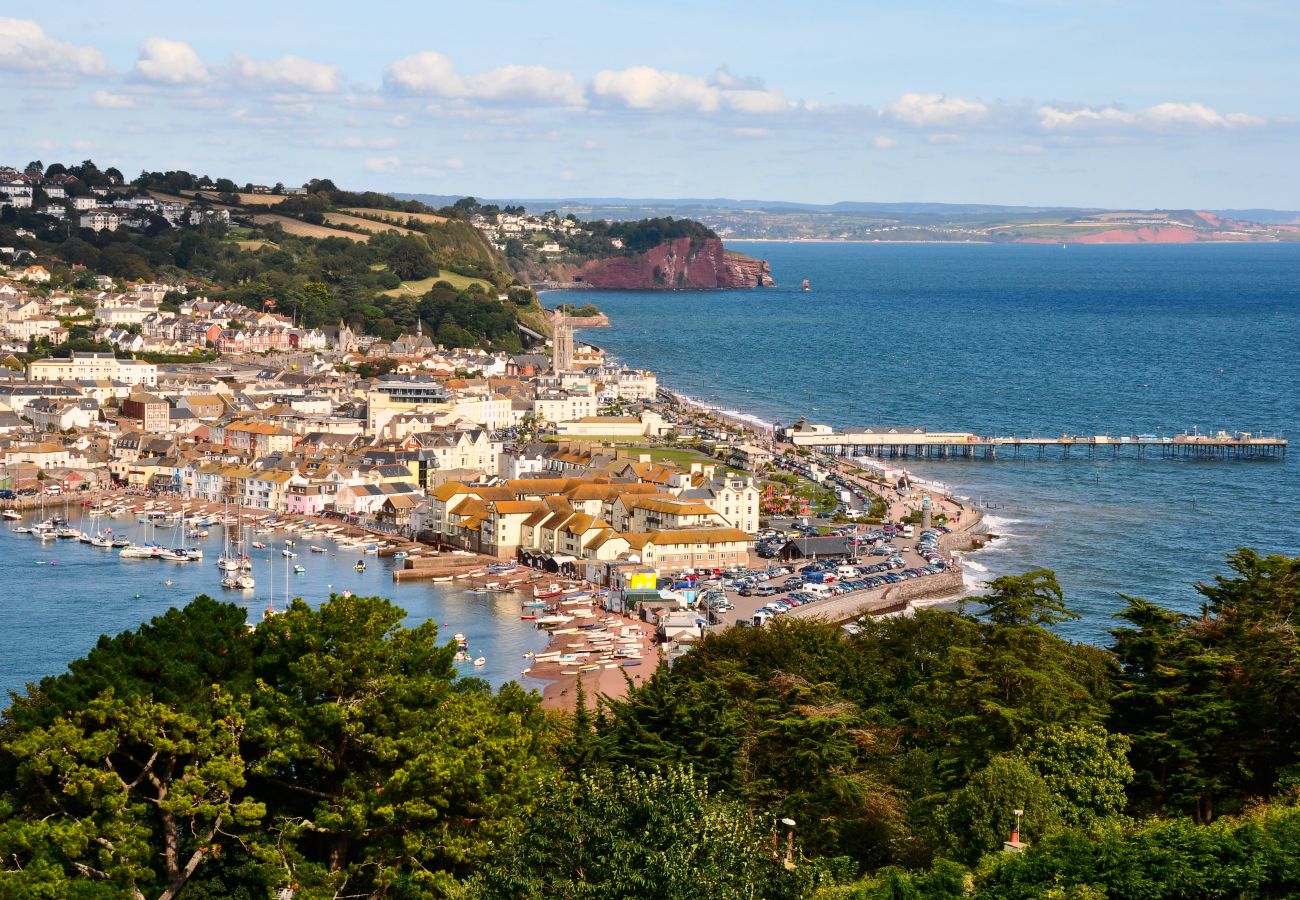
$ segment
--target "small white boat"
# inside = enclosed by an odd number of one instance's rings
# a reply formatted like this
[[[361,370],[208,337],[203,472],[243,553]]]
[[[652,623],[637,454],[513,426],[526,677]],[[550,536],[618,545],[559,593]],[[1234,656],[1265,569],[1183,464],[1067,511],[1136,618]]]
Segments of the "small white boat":
[[[251,575],[245,574],[236,578],[236,583],[239,588],[243,590],[252,590],[255,586],[255,580]]]
[[[16,510],[10,509],[5,509],[0,515],[2,515],[4,519],[14,521],[21,519],[21,515]]]
[[[310,552],[317,553],[322,553],[322,554],[327,552],[326,548],[322,547],[314,546],[309,547]]]
[[[482,666],[486,664],[486,659],[483,657],[478,657],[474,659],[473,664],[475,666]]]
[[[158,554],[158,548],[130,544],[120,550],[119,557],[125,559],[154,559]]]
[[[13,533],[26,534],[31,534],[33,530],[32,528],[23,526],[12,529]]]
[[[304,574],[306,571],[305,567],[299,564],[295,564],[293,569],[296,574]]]
[[[281,556],[285,558],[296,558],[297,554],[290,550],[286,549],[281,551]]]

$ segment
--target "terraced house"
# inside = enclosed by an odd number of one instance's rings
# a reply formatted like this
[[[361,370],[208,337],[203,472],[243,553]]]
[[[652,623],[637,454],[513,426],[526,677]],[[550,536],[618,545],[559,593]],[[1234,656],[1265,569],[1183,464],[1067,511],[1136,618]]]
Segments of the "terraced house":
[[[642,562],[663,567],[665,572],[694,568],[718,568],[747,563],[753,537],[731,525],[703,501],[660,494],[654,484],[613,480],[606,476],[591,477],[518,479],[496,484],[445,483],[432,493],[418,522],[443,544],[532,563],[562,559],[572,563]]]

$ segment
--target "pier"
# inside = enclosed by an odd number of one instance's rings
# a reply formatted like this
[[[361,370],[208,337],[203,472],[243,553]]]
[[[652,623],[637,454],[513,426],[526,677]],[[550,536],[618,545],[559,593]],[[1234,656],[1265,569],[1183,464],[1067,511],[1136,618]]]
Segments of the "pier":
[[[1141,458],[1240,460],[1284,460],[1289,442],[1284,438],[1250,433],[1219,431],[1212,434],[1186,433],[1170,437],[1146,434],[1126,436],[1098,435],[1063,435],[1054,437],[983,436],[967,432],[930,432],[924,429],[850,429],[835,431],[826,426],[803,422],[787,428],[777,427],[778,438],[783,442],[837,456],[935,459],[1108,458]]]

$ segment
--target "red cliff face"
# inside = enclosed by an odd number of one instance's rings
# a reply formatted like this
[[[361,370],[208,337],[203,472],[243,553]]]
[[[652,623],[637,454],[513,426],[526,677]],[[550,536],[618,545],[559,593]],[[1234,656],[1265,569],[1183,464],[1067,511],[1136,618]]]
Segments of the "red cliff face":
[[[692,252],[690,238],[678,238],[633,256],[590,261],[576,274],[575,278],[600,289],[645,290],[694,290],[728,288],[765,287],[774,285],[768,262],[730,254],[724,248],[720,239],[707,239],[697,251]]]

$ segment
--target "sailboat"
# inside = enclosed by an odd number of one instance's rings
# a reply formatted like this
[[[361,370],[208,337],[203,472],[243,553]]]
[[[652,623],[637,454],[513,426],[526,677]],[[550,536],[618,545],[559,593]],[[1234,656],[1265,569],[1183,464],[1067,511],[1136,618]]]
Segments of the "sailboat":
[[[224,502],[222,519],[224,531],[224,542],[223,551],[217,562],[218,568],[224,572],[237,572],[240,567],[238,556],[232,553],[230,534],[230,528],[226,521],[228,514]],[[226,586],[224,580],[222,586]]]

